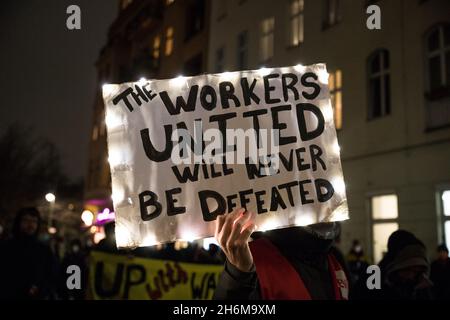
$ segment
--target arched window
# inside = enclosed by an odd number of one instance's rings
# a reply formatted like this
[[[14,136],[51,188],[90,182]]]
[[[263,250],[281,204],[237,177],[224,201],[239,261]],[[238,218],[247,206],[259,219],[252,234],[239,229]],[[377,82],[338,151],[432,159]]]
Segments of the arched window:
[[[367,64],[368,74],[368,88],[369,92],[368,99],[368,119],[372,119],[384,116],[390,114],[391,110],[390,97],[390,59],[388,50],[384,49],[377,50],[369,56]]]
[[[427,92],[432,95],[437,92],[450,87],[450,24],[442,24],[434,27],[425,35],[427,78]]]

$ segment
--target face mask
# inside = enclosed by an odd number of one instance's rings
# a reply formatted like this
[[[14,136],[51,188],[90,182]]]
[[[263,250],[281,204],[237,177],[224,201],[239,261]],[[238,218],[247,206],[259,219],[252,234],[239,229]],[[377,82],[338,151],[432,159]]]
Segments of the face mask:
[[[304,227],[307,231],[311,233],[317,237],[321,239],[327,240],[331,240],[335,239],[338,235],[339,231],[339,229],[338,225],[334,222],[331,222],[327,223],[320,223],[314,224]]]

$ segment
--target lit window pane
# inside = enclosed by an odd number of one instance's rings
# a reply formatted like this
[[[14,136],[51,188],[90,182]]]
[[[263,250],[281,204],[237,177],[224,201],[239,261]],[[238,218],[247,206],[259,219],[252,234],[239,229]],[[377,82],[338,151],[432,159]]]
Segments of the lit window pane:
[[[159,36],[154,38],[153,47],[153,57],[154,59],[158,59],[159,57],[160,47],[160,43],[161,41]]]
[[[334,109],[335,119],[335,128],[337,129],[341,129],[342,127],[342,95],[341,91],[337,91],[335,95]]]
[[[342,87],[342,74],[341,70],[337,70],[336,73],[336,78],[335,85],[336,83],[336,88],[339,89]]]
[[[160,46],[160,37],[155,37],[154,40],[154,48],[159,48]]]
[[[171,27],[169,27],[166,31],[166,38],[165,55],[167,56],[171,55],[173,50],[173,39],[174,29]]]
[[[303,42],[304,33],[303,28],[303,0],[292,0],[291,3],[290,26],[290,39],[291,43],[290,44],[294,46],[298,45]],[[273,30],[273,24],[272,27]]]
[[[373,225],[373,250],[375,263],[379,263],[382,258],[387,251],[387,244],[389,236],[398,229],[398,223],[379,223]]]
[[[299,11],[299,2],[295,0],[293,2],[292,0],[291,7],[291,11],[292,15],[296,15]]]
[[[450,216],[450,190],[446,190],[448,191],[444,191],[442,195],[443,205],[443,209],[445,217],[446,216]]]
[[[291,20],[292,39],[292,45],[297,45],[299,42],[298,25],[298,17],[296,17]]]
[[[302,43],[304,40],[304,27],[303,29],[304,21],[303,14],[299,15],[299,24],[298,28],[299,38],[299,43]]]
[[[261,57],[263,61],[267,60],[273,56],[273,46],[274,38],[273,40],[274,35],[273,31],[274,25],[274,18],[269,18],[262,21],[261,28],[262,33],[261,38]]]
[[[172,53],[173,47],[173,41],[168,39],[166,43],[166,48],[165,52],[166,56],[168,56]]]
[[[376,196],[372,198],[372,219],[394,219],[398,217],[398,203],[396,195],[384,195],[382,196]]]

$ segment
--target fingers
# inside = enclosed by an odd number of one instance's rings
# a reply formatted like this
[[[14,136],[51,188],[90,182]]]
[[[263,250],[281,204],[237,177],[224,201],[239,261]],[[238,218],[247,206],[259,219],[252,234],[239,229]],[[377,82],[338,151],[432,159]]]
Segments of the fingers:
[[[242,230],[243,230],[249,226],[251,224],[255,225],[254,224],[256,216],[257,215],[253,212],[251,212],[250,215],[248,215],[247,219],[243,226],[242,225]]]
[[[242,241],[248,242],[248,240],[253,232],[256,230],[256,225],[253,223],[249,223],[251,224],[247,224],[242,230],[239,237],[241,242]]]
[[[246,210],[242,208],[237,210],[236,210],[226,216],[225,221],[223,227],[219,236],[221,239],[224,246],[226,246],[227,243],[233,228],[234,222],[238,216],[239,217]]]
[[[232,229],[228,242],[231,243],[238,239],[241,233],[243,226],[244,226],[251,215],[248,211],[245,211],[236,219],[233,222]]]
[[[226,217],[223,215],[219,215],[216,220],[215,236],[217,240],[217,238],[220,232],[221,231],[224,224],[225,220]]]
[[[255,227],[254,222],[255,214],[248,212],[241,208],[232,212],[232,213],[218,217],[216,223],[216,228],[215,232],[216,238],[228,261],[239,269],[239,270],[248,271],[253,264],[253,259],[248,244],[248,240]]]

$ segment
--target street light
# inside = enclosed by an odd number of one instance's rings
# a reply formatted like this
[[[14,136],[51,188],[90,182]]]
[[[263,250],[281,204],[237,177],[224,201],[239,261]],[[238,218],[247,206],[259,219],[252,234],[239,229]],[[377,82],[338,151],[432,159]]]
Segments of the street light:
[[[87,226],[91,226],[93,223],[94,217],[93,213],[89,210],[84,210],[81,215],[81,218],[85,225]]]
[[[49,233],[52,234],[56,234],[57,230],[55,227],[49,227],[48,230]]]
[[[52,193],[47,193],[45,196],[46,201],[49,203],[49,213],[47,227],[48,225],[48,231],[51,235],[52,234],[56,233],[56,228],[53,227],[52,222],[54,206],[56,198],[56,196]]]
[[[47,193],[45,196],[46,201],[50,203],[54,203],[56,198],[54,194],[52,193]]]

